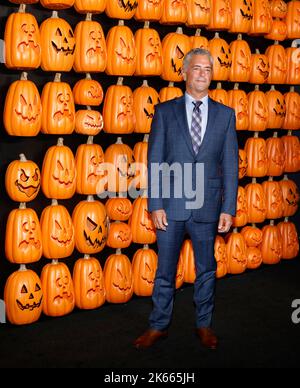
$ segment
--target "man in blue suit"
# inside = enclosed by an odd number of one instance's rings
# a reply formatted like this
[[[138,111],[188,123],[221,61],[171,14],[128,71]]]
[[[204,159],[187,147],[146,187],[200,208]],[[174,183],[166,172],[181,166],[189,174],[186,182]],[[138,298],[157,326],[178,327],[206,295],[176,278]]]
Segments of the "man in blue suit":
[[[216,262],[214,256],[214,242],[217,231],[224,233],[230,229],[236,210],[238,179],[238,146],[235,125],[235,113],[232,109],[214,101],[208,97],[208,89],[212,78],[213,58],[207,50],[194,49],[185,56],[183,68],[183,77],[186,82],[186,91],[185,96],[157,105],[151,128],[148,152],[148,207],[157,230],[158,258],[158,266],[153,294],[153,309],[149,319],[150,327],[145,333],[134,341],[134,346],[138,349],[148,348],[161,339],[167,336],[167,329],[170,324],[173,306],[177,265],[185,233],[189,233],[192,243],[195,257],[196,277],[194,288],[194,300],[196,307],[196,332],[202,345],[211,349],[216,349],[218,340],[211,327],[214,304]]]

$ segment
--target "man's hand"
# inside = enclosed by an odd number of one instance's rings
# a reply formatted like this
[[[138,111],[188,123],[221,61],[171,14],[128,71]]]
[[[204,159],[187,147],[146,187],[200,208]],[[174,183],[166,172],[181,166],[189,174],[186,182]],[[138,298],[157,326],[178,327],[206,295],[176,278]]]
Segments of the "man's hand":
[[[166,231],[166,227],[168,226],[166,214],[164,210],[162,209],[158,210],[156,210],[151,213],[152,219],[156,228],[157,229]]]
[[[224,233],[228,232],[231,226],[233,221],[232,220],[233,217],[230,214],[222,213],[220,215],[218,228],[218,232],[223,233]]]

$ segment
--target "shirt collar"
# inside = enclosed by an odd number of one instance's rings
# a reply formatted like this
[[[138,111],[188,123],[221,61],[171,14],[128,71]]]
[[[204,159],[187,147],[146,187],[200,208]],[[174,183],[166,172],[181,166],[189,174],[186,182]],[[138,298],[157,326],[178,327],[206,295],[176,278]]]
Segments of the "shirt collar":
[[[195,102],[195,98],[190,95],[186,92],[185,91],[185,95],[186,103],[191,104],[192,104],[194,100]],[[202,101],[202,104],[203,106],[207,106],[208,104],[208,95],[206,95],[206,96],[199,100],[200,101]]]

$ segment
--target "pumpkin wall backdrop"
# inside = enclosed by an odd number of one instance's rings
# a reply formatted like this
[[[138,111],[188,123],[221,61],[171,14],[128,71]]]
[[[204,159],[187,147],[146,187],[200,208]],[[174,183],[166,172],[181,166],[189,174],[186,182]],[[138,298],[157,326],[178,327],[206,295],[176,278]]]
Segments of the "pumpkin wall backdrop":
[[[235,109],[240,152],[240,184],[238,196],[238,210],[231,233],[217,237],[215,247],[219,278],[298,257],[300,162],[299,130],[300,126],[300,56],[297,44],[300,37],[300,1],[208,0],[121,0],[23,0],[5,1],[0,10],[0,38],[5,40],[5,63],[0,64],[0,106],[1,112],[0,171],[1,193],[0,220],[0,297],[6,301],[8,320],[14,324],[29,324],[45,316],[55,317],[70,313],[74,308],[95,309],[106,303],[126,303],[134,296],[151,296],[157,262],[155,233],[148,212],[145,198],[124,198],[122,185],[140,176],[140,189],[146,189],[145,171],[142,167],[134,168],[134,161],[146,163],[147,141],[155,103],[182,95],[184,87],[181,76],[182,60],[186,52],[195,47],[209,48],[215,59],[211,97]],[[114,188],[120,195],[116,198],[98,198],[96,186],[104,175],[103,162],[113,163],[122,179]],[[194,281],[193,249],[188,238],[183,244],[176,281],[176,288]]]

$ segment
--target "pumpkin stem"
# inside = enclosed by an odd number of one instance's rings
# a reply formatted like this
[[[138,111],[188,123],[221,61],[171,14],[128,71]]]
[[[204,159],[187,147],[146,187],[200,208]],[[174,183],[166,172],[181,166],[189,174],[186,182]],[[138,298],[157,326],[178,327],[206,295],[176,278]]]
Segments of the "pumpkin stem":
[[[233,230],[233,233],[238,233],[238,228],[236,226]]]
[[[286,181],[288,180],[288,176],[289,175],[285,174],[283,180]]]
[[[21,264],[19,270],[20,271],[27,271],[26,265],[25,264]]]
[[[295,87],[293,86],[291,86],[289,91],[292,92],[296,91],[295,90]]]
[[[259,133],[257,130],[254,134],[254,138],[259,138]]]
[[[183,30],[182,27],[178,27],[176,31],[177,34],[183,34]]]
[[[169,82],[168,87],[174,87],[174,82]]]
[[[118,25],[119,26],[124,26],[124,20],[119,20]]]
[[[54,82],[61,82],[61,73],[56,73],[55,75]]]
[[[256,178],[252,178],[252,184],[256,184],[257,183],[257,179]]]
[[[144,87],[148,87],[149,85],[148,86],[148,81],[147,80],[143,80],[143,82],[142,86]]]
[[[87,202],[95,202],[94,197],[93,195],[88,195],[87,200]]]
[[[279,45],[279,41],[277,40],[275,40],[274,43],[274,45]]]
[[[222,83],[220,82],[217,83],[217,88],[215,89],[220,90],[222,89]]]
[[[25,202],[21,202],[19,206],[19,209],[22,210],[26,209],[26,203]]]
[[[144,142],[148,143],[149,139],[149,134],[145,134],[144,139],[143,137],[143,142]]]
[[[90,259],[90,255],[89,254],[85,254],[84,256],[84,260],[86,260]]]
[[[270,182],[274,181],[273,180],[273,177],[271,175],[268,180]]]
[[[26,80],[27,82],[28,78],[28,73],[26,72],[22,72],[21,75],[20,80]]]
[[[218,38],[219,39],[220,38],[219,33],[220,32],[216,32],[214,36],[214,38]]]
[[[57,199],[52,199],[51,204],[51,206],[58,206],[58,202]]]
[[[59,263],[57,259],[53,259],[51,263],[53,265],[58,265]]]
[[[237,40],[242,40],[243,38],[242,39],[242,34],[240,33],[239,35],[238,33]]]
[[[274,138],[278,138],[278,132],[274,132],[273,137]]]
[[[122,137],[118,137],[116,143],[114,144],[123,144],[122,139]]]
[[[270,91],[275,91],[275,85],[271,85]]]
[[[261,50],[257,49],[255,51],[256,54],[260,55],[260,51]]]
[[[274,220],[270,220],[270,225],[273,226],[274,226],[275,223]]]
[[[287,135],[290,136],[292,136],[292,130],[289,130]]]
[[[149,249],[149,245],[148,244],[144,244],[143,248],[144,250],[148,250]]]
[[[117,85],[122,86],[123,86],[123,82],[124,78],[123,77],[119,77],[117,83]]]
[[[27,160],[26,156],[24,154],[20,154],[19,157],[21,162],[26,162]]]
[[[26,11],[26,4],[20,4],[18,11],[18,13],[25,13]]]
[[[252,223],[252,227],[255,228],[257,228],[255,223]]]
[[[260,89],[259,90],[259,85],[255,85],[255,91],[259,91]]]
[[[64,139],[62,138],[58,138],[57,145],[58,146],[64,146]]]
[[[58,12],[54,10],[52,13],[51,19],[52,18],[58,18]]]
[[[201,36],[201,30],[199,27],[197,30],[196,28],[195,36],[197,36],[197,37]]]
[[[86,106],[87,110],[91,110],[90,111],[93,109],[89,106]]]
[[[91,74],[90,73],[86,73],[86,79],[88,80],[92,80]]]
[[[86,15],[86,19],[84,20],[88,21],[92,21],[92,13],[87,13]]]
[[[284,222],[289,222],[289,217],[285,217],[284,220]]]
[[[93,138],[93,136],[89,136],[88,139],[87,144],[92,145],[93,143],[94,136]]]
[[[234,90],[239,90],[239,83],[235,83],[234,86]]]
[[[149,21],[145,21],[143,29],[144,28],[145,29],[149,29],[150,25],[150,22]]]
[[[122,253],[121,248],[117,248],[119,249],[116,249],[116,253],[117,255],[121,255]]]

